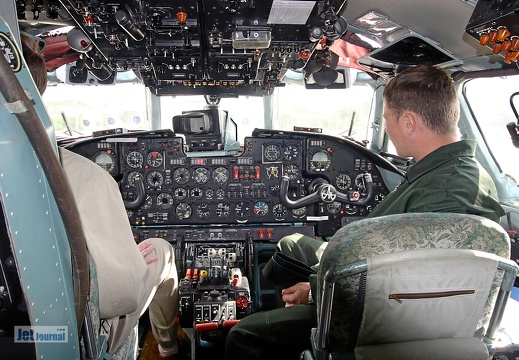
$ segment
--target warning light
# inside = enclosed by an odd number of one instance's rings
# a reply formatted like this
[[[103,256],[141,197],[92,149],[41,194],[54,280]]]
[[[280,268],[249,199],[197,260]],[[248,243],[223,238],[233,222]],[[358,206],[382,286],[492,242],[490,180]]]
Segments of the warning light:
[[[184,7],[183,6],[179,6],[181,7],[178,7],[176,15],[177,21],[182,25],[186,23],[187,15],[187,13]]]

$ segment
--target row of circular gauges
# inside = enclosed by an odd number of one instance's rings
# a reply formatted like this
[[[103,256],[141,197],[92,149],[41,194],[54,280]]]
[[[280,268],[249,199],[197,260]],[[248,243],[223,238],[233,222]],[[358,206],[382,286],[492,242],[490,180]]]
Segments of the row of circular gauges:
[[[263,148],[263,158],[266,162],[289,161],[299,159],[299,148],[295,145],[287,145],[283,151],[279,144],[266,144]],[[310,157],[309,166],[309,170],[319,172],[327,171],[330,167],[332,160],[330,151],[323,149],[314,152]]]
[[[180,185],[187,184],[191,178],[197,184],[206,184],[212,178],[215,183],[222,185],[229,181],[230,171],[226,168],[222,167],[218,167],[212,171],[204,167],[198,167],[190,171],[190,170],[184,167],[180,167],[173,171],[173,181]],[[261,168],[258,166],[239,166],[233,168],[233,179],[240,180],[259,180],[262,178],[261,173]],[[164,183],[164,174],[159,170],[152,170],[146,176],[145,180],[150,186],[159,187]],[[298,180],[300,172],[299,166],[291,164],[283,167],[282,171],[283,175],[287,175],[290,180]],[[280,178],[280,169],[276,166],[267,166],[265,169],[265,177],[271,179]],[[140,171],[133,171],[128,174],[127,181],[130,186],[135,186],[136,178],[141,176]]]
[[[152,151],[148,153],[145,158],[140,152],[136,151],[131,151],[126,157],[126,163],[132,168],[142,168],[146,159],[146,165],[147,165],[153,168],[157,168],[161,166],[164,162],[164,158],[161,152],[156,151]],[[107,171],[111,173],[115,167],[115,154],[110,150],[106,151],[101,151],[95,154],[92,160],[98,165]]]
[[[177,184],[184,185],[192,178],[195,183],[201,185],[205,184],[212,178],[215,183],[222,185],[226,183],[229,179],[229,170],[223,167],[216,168],[212,173],[207,168],[201,167],[195,168],[191,173],[187,168],[179,167],[173,173],[173,179]],[[151,187],[161,187],[164,182],[164,176],[162,172],[157,170],[152,170],[146,176],[145,180]],[[348,190],[352,185],[352,178],[347,173],[338,173],[335,177],[335,185],[341,190]],[[299,176],[299,169],[297,165],[287,165],[284,169],[283,174],[288,176],[290,180],[296,180]],[[136,171],[128,173],[127,181],[130,186],[135,186],[136,178],[141,176],[141,172]],[[279,178],[279,169],[272,167],[266,167],[266,176],[269,178]],[[365,190],[364,178],[363,174],[358,174],[354,180],[355,186],[361,190]],[[260,181],[260,176],[254,171],[245,171],[248,174],[240,173],[238,178],[256,179]]]
[[[281,144],[265,144],[263,147],[263,159],[267,162],[275,162],[283,160],[288,161],[295,160],[299,158],[300,150],[297,145],[287,145],[282,151]]]
[[[205,220],[214,215],[218,218],[223,219],[233,216],[239,219],[247,220],[252,216],[256,218],[266,217],[271,212],[276,220],[282,220],[286,218],[289,210],[285,206],[280,203],[276,203],[271,207],[267,202],[259,200],[253,203],[244,201],[235,203],[219,202],[215,204],[207,202],[196,203],[196,205],[185,202],[179,202],[175,207],[175,214],[178,219],[185,220],[195,217],[201,220]],[[326,204],[326,210],[329,214],[336,215],[343,210],[345,214],[354,215],[358,210],[356,206],[345,204],[343,209],[342,203],[337,202]],[[173,195],[166,193],[161,193],[156,198],[155,203],[158,209],[163,211],[171,209],[174,205]],[[306,208],[302,207],[295,209],[291,209],[292,216],[296,218],[303,218],[306,214]],[[154,202],[152,196],[147,196],[143,209],[150,209]]]
[[[144,164],[153,168],[157,168],[163,165],[164,158],[161,152],[155,151],[151,151],[145,156],[141,153],[137,151],[133,151],[128,153],[125,160],[129,167],[136,169],[142,168]],[[299,148],[295,145],[288,145],[282,153],[281,145],[275,144],[264,145],[263,152],[265,162],[289,161],[296,160],[299,156]],[[327,171],[331,164],[331,154],[325,150],[318,150],[311,155],[309,163],[309,170],[319,172]],[[96,154],[93,159],[94,162],[109,172],[113,170],[115,166],[115,158],[112,153],[103,151]]]

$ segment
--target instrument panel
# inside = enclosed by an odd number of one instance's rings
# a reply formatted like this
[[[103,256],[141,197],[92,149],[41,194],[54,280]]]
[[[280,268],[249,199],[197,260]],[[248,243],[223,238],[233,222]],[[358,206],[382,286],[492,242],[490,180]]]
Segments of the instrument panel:
[[[318,134],[256,130],[252,136],[245,138],[242,152],[238,155],[224,155],[220,152],[202,152],[190,153],[185,151],[184,139],[167,130],[147,132],[128,133],[89,139],[69,145],[69,149],[92,160],[107,171],[118,181],[132,227],[199,225],[222,224],[230,225],[279,224],[315,224],[317,235],[329,236],[346,223],[366,216],[389,192],[383,180],[378,167],[384,160],[358,144],[344,139]]]

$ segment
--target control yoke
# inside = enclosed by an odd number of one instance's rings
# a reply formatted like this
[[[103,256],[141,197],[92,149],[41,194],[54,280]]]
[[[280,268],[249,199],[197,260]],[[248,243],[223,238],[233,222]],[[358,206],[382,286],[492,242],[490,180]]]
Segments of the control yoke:
[[[141,175],[140,175],[135,178],[136,196],[134,200],[130,201],[124,200],[124,204],[126,209],[131,210],[139,209],[142,205],[143,204],[146,197],[146,192],[144,182],[144,180]]]
[[[365,205],[370,201],[373,195],[373,182],[370,173],[364,173],[363,175],[366,188],[366,193],[364,197],[361,197],[361,193],[358,191],[349,191],[345,193],[340,192],[332,185],[328,183],[324,183],[317,186],[314,192],[297,200],[291,200],[288,196],[289,180],[288,176],[283,176],[280,187],[280,200],[283,205],[290,209],[300,208],[312,204],[321,202],[326,203],[331,203],[337,201],[342,203],[358,205]]]

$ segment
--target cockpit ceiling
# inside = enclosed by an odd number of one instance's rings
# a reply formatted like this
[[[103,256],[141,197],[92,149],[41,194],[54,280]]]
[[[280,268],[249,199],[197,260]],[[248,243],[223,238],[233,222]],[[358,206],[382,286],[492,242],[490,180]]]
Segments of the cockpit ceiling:
[[[336,14],[343,6],[344,0],[317,1],[313,0],[292,1],[274,0],[261,1],[249,0],[199,0],[195,2],[154,0],[117,0],[113,1],[91,0],[79,1],[59,0],[80,31],[69,32],[68,41],[72,48],[81,53],[79,64],[81,69],[86,69],[101,81],[109,80],[115,70],[136,70],[145,84],[157,95],[230,93],[256,95],[268,94],[280,84],[287,69],[300,70],[308,59],[315,54],[316,47],[322,40],[324,45],[341,36],[346,29],[335,26],[338,21]]]
[[[347,86],[336,68],[345,65],[333,50],[334,41],[346,39],[347,44],[359,45],[362,41],[351,41],[353,32],[376,44],[366,50],[374,52],[358,62],[376,74],[386,76],[397,70],[399,65],[410,66],[422,63],[473,70],[505,66],[502,55],[493,55],[491,47],[479,45],[479,29],[467,29],[475,11],[475,1],[453,0],[421,1],[418,7],[414,0],[379,1],[375,0],[302,0],[298,1],[276,0],[200,0],[188,2],[181,0],[44,0],[40,11],[57,24],[68,24],[76,27],[67,34],[68,43],[78,59],[72,75],[85,80],[87,72],[101,82],[112,82],[117,71],[134,70],[150,90],[157,95],[259,95],[270,94],[276,86],[283,86],[284,76],[288,70],[303,72],[306,81],[321,87],[336,87]],[[359,18],[371,13],[379,14],[394,23],[402,25],[402,31],[391,36],[372,36],[363,29],[355,26]],[[425,52],[414,53],[406,50],[416,45],[430,46]],[[499,1],[514,9],[519,7],[517,0]],[[29,2],[24,12],[34,11],[37,2]],[[389,66],[376,67],[381,59],[389,59]],[[405,37],[405,44],[386,50]],[[56,37],[56,33],[44,33],[43,37]],[[406,38],[411,33],[414,39]],[[352,64],[358,67],[354,58]]]

